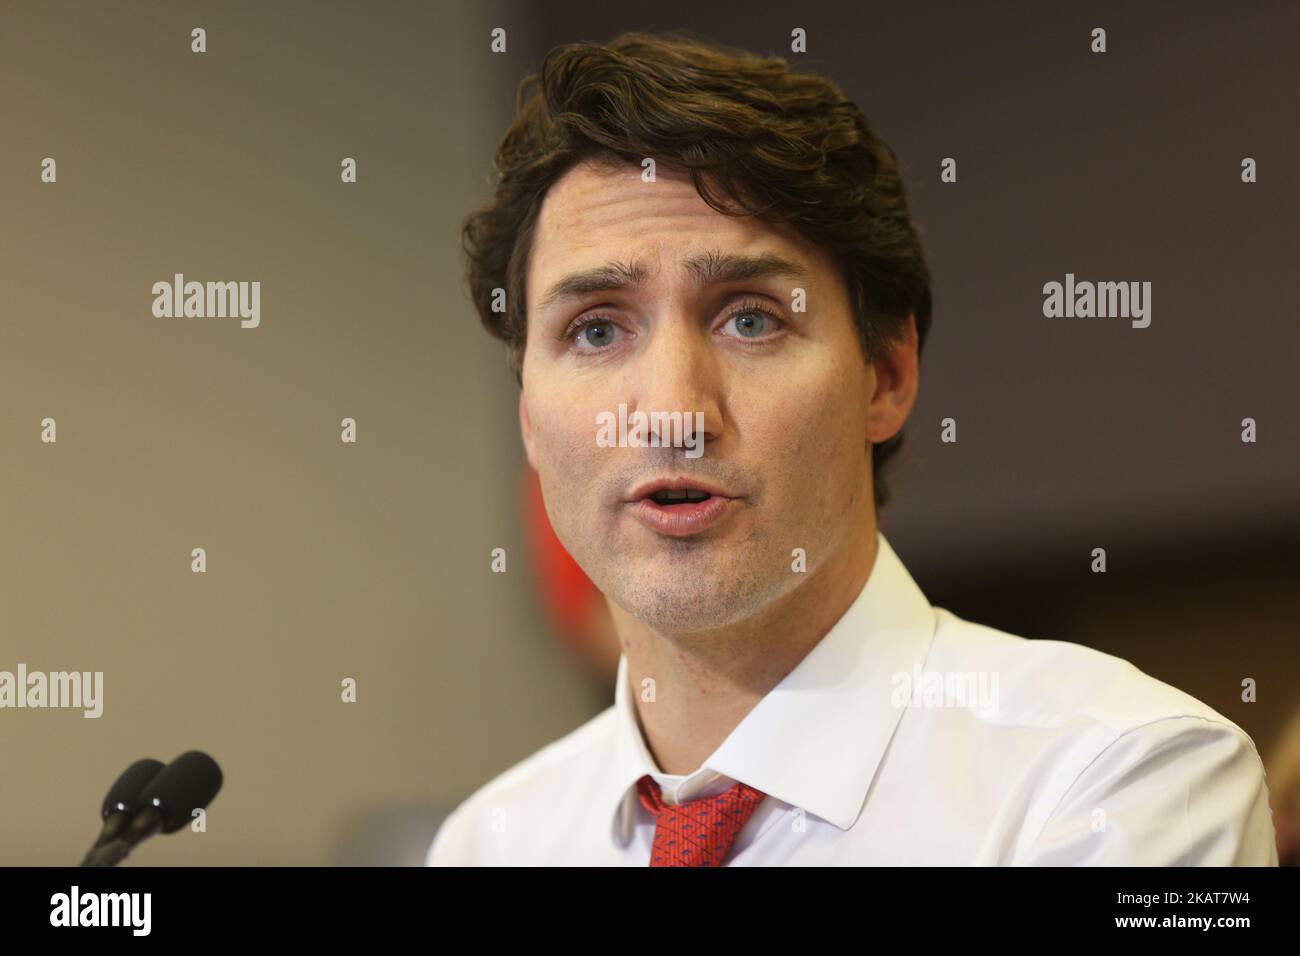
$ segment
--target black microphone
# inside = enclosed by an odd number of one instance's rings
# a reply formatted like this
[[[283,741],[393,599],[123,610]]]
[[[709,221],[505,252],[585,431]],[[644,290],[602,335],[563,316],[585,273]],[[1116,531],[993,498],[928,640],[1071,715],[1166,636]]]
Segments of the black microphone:
[[[136,798],[134,811],[128,824],[110,840],[93,849],[82,866],[107,867],[120,862],[139,843],[158,832],[173,833],[191,821],[193,809],[205,808],[215,798],[223,783],[222,772],[214,760],[202,752],[190,751],[177,758],[159,772],[145,785]]]
[[[166,765],[155,759],[141,759],[129,766],[116,780],[101,804],[102,829],[85,860],[89,860],[94,850],[119,837],[127,828],[137,807],[140,793]]]

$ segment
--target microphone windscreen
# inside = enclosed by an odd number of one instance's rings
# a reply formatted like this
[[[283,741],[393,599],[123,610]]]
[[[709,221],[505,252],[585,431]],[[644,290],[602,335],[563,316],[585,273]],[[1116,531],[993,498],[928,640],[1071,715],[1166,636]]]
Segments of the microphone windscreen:
[[[146,787],[140,796],[141,806],[151,805],[159,811],[163,821],[161,829],[163,833],[171,833],[191,822],[193,810],[206,807],[219,791],[223,782],[222,772],[214,760],[203,752],[191,751],[178,757],[163,769]]]
[[[140,795],[145,787],[164,769],[165,765],[159,760],[146,758],[137,761],[129,766],[119,777],[112,786],[104,799],[101,809],[102,817],[106,818],[114,812],[133,813],[138,805]]]

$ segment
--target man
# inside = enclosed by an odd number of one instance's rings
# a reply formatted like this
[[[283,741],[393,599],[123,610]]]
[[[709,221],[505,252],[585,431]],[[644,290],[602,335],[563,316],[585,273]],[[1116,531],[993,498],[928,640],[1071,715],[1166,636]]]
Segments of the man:
[[[471,288],[487,328],[508,343],[522,385],[519,410],[523,440],[558,538],[608,600],[622,648],[613,707],[481,787],[445,822],[428,853],[432,865],[1277,864],[1261,764],[1249,736],[1212,709],[1117,658],[1064,642],[1023,640],[932,608],[877,527],[882,464],[894,451],[918,391],[918,356],[930,322],[929,276],[893,154],[833,84],[766,59],[676,36],[629,34],[606,45],[577,44],[552,50],[499,150],[496,198],[465,225]],[[600,423],[640,413],[655,422],[648,433],[630,429],[613,448]],[[698,424],[694,443],[667,426],[673,411]]]

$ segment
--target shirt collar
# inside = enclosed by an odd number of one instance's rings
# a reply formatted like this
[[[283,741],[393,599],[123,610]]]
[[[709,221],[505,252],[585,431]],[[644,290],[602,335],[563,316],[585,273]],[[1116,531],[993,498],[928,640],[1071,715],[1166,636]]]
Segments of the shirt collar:
[[[853,604],[802,661],[753,708],[703,765],[708,770],[745,783],[846,830],[857,820],[880,762],[904,709],[893,704],[894,674],[911,674],[923,666],[934,633],[935,618],[932,606],[881,533],[877,532],[877,554],[869,578]],[[624,656],[620,658],[615,695],[615,740],[610,793],[600,812],[612,813],[611,833],[617,845],[626,845],[638,804],[634,784],[643,775],[660,773],[647,747],[637,719]]]

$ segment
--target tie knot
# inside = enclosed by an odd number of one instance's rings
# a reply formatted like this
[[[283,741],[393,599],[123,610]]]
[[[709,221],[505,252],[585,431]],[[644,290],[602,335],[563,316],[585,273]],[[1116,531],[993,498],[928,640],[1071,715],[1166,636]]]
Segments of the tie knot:
[[[639,801],[656,819],[656,827],[650,862],[650,866],[719,866],[740,831],[765,797],[763,792],[740,782],[715,795],[669,805],[663,802],[661,789],[650,775],[645,775],[637,781]]]

